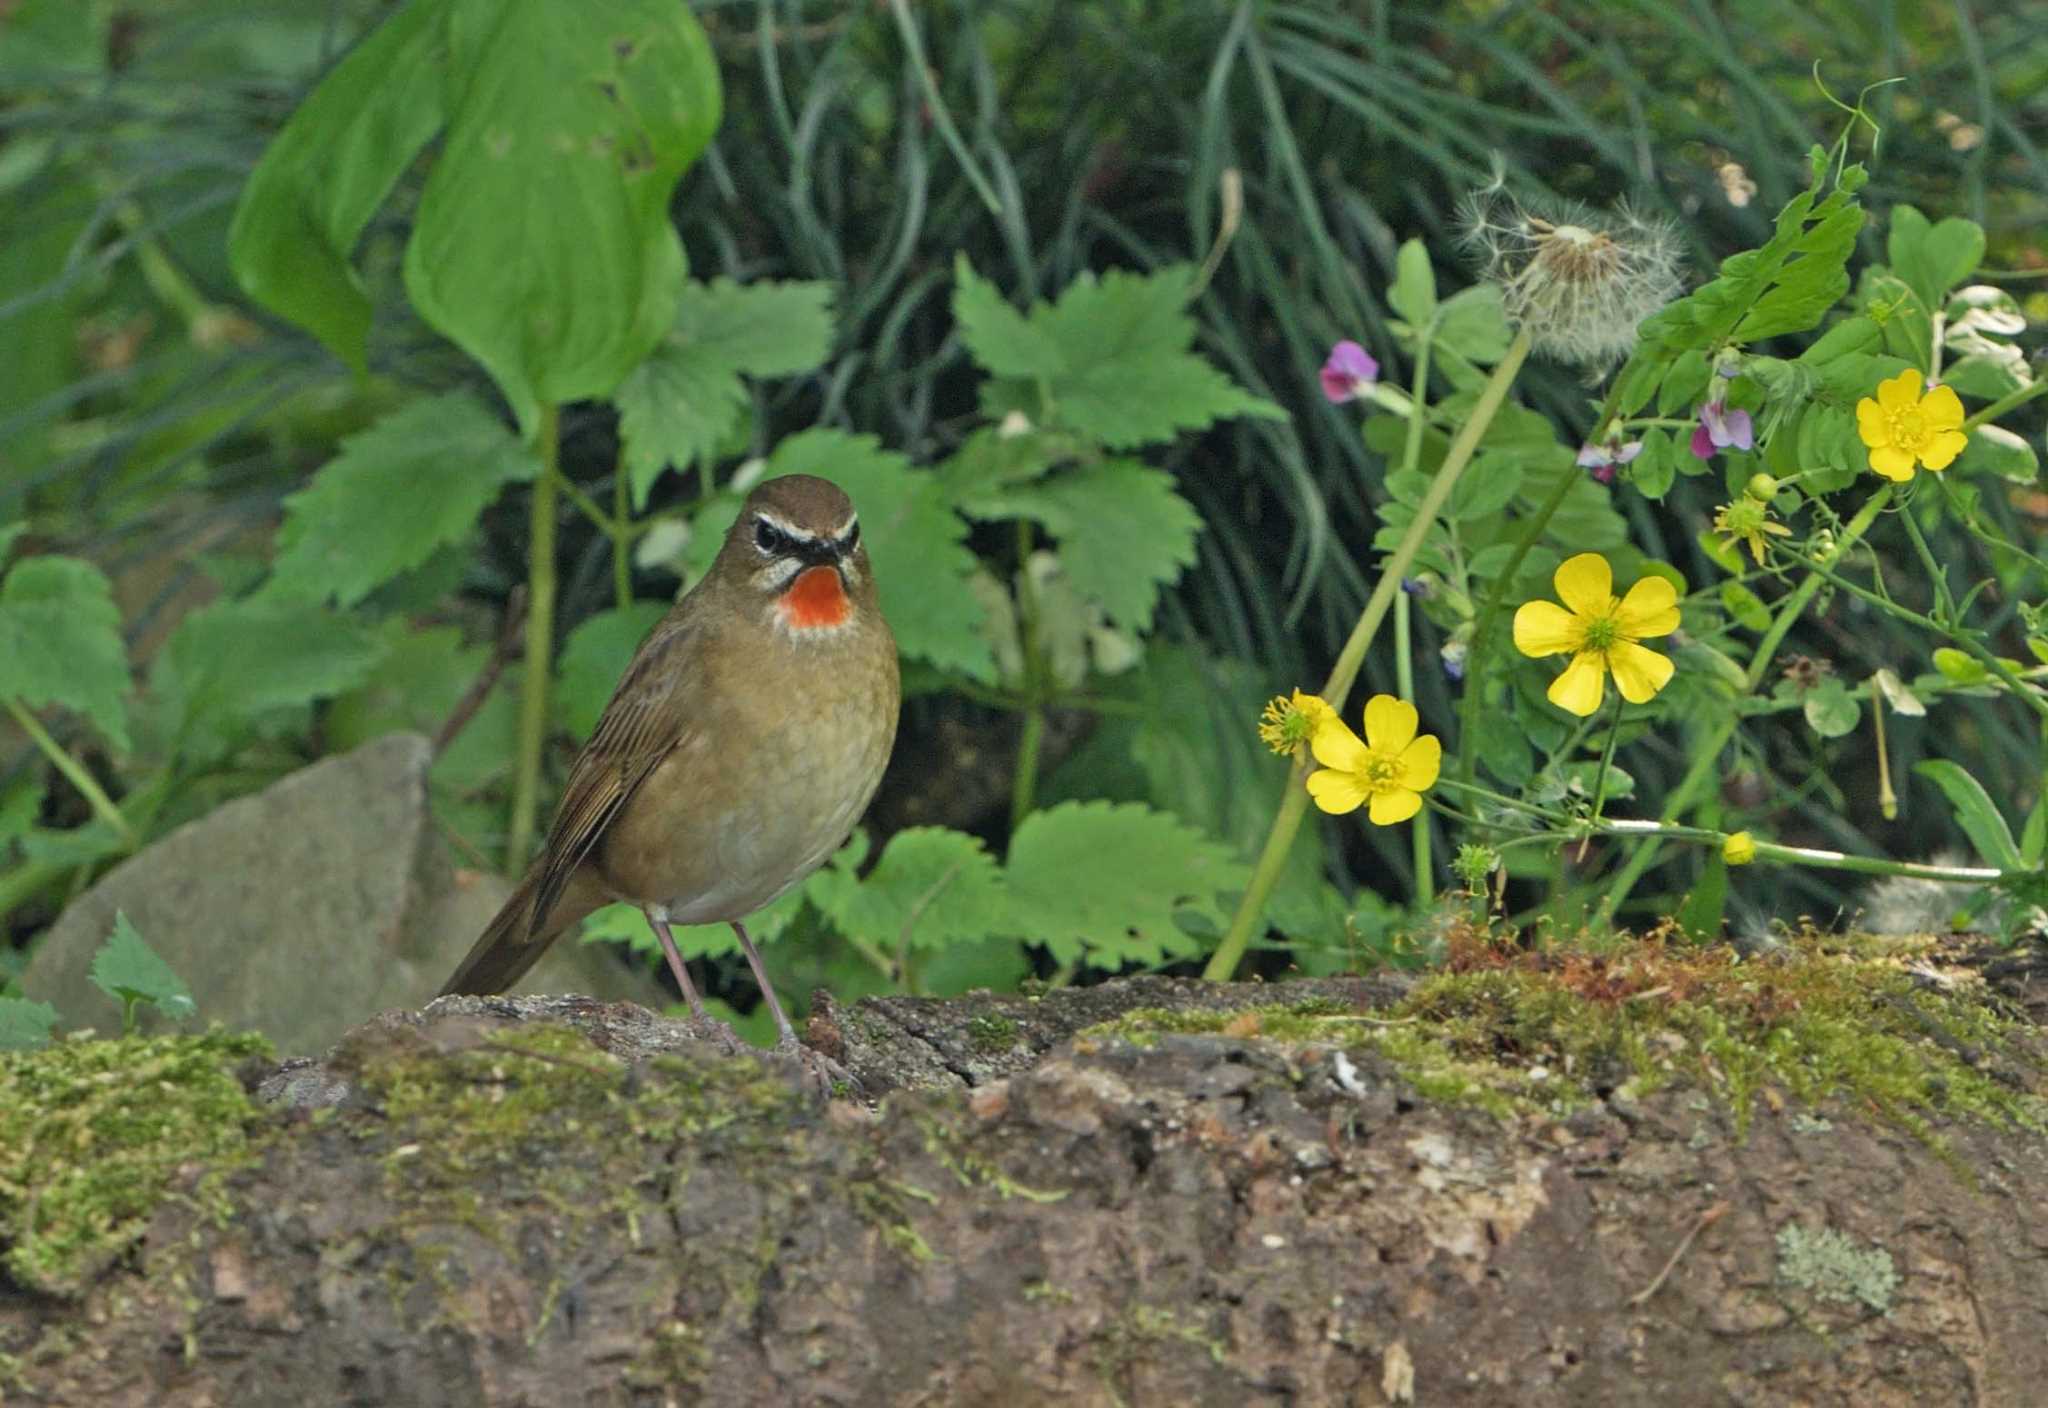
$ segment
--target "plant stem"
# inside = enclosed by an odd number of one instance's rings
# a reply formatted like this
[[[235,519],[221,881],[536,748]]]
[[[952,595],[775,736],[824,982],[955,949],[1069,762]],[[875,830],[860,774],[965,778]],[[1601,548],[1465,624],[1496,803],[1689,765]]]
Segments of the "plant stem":
[[[2048,379],[2037,379],[2032,383],[2013,392],[1970,415],[1963,422],[1961,428],[1966,434],[1970,431],[2043,394],[2048,391]]]
[[[88,802],[96,816],[114,830],[128,848],[132,850],[137,841],[131,826],[118,807],[107,795],[87,769],[47,732],[37,717],[12,696],[5,696],[3,701],[9,714],[50,762]]]
[[[1480,393],[1469,418],[1454,440],[1407,529],[1387,563],[1372,594],[1320,693],[1341,714],[1346,696],[1399,586],[1444,504],[1499,409],[1530,350],[1529,336],[1519,332]],[[1281,804],[1229,928],[1203,973],[1206,980],[1229,980],[1241,960],[1286,859],[1309,800],[1304,785],[1308,761],[1305,749],[1297,749]]]
[[[1431,844],[1431,824],[1426,810],[1417,814],[1410,824],[1415,901],[1418,907],[1427,907],[1434,901],[1434,883]],[[1412,704],[1415,698],[1410,634],[1411,598],[1404,591],[1395,601],[1395,657],[1398,697]]]
[[[1764,634],[1746,672],[1747,687],[1752,693],[1760,686],[1783,639],[1830,574],[1827,566],[1838,560],[1866,533],[1890,500],[1891,485],[1886,483],[1873,492],[1846,526],[1823,562],[1816,562],[1800,584],[1780,603],[1772,622]],[[1715,727],[1709,740],[1694,753],[1692,764],[1676,788],[1668,794],[1661,818],[1668,825],[1689,811],[1717,771],[1721,752],[1735,732],[1740,716],[1733,711]],[[1611,919],[1639,879],[1655,861],[1660,847],[1655,837],[1636,847],[1610,884],[1597,911],[1602,923]]]
[[[540,764],[547,728],[556,578],[555,552],[559,446],[559,405],[543,404],[537,431],[543,468],[533,485],[530,513],[528,600],[518,742],[512,810],[509,820],[505,860],[507,874],[516,876],[526,868],[538,807]]]
[[[622,610],[631,603],[632,596],[629,536],[625,529],[629,519],[630,502],[628,479],[622,447],[614,471],[613,521],[617,528],[612,537],[615,598],[615,605]]]
[[[1045,673],[1038,642],[1039,606],[1031,566],[1034,543],[1031,521],[1020,518],[1017,522],[1019,637],[1023,671],[1025,703],[1014,773],[1010,829],[1013,838],[1032,809],[1035,798],[1035,783],[1045,724]]]

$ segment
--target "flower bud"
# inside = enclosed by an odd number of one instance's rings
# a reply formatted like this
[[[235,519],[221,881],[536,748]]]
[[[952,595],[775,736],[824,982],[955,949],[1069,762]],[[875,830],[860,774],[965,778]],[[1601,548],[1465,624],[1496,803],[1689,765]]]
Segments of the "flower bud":
[[[1759,472],[1751,476],[1747,483],[1745,491],[1749,497],[1767,502],[1773,498],[1780,488],[1778,481],[1769,474]]]

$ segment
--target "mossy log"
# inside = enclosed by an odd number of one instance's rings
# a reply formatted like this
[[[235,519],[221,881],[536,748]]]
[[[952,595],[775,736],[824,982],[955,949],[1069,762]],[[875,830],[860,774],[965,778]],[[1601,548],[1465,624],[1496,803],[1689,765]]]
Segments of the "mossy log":
[[[1871,986],[1827,989],[1885,1041],[1844,1057],[1801,1048],[1772,1058],[1843,1075],[1808,1087],[1766,1062],[1739,1100],[1688,1006],[1720,1001],[1648,969],[1552,970],[1524,990],[1474,970],[1418,985],[1390,979],[1228,987],[1145,979],[1027,998],[895,999],[818,1012],[810,1036],[851,1070],[873,1102],[818,1098],[773,1061],[731,1057],[640,1009],[561,999],[455,999],[359,1028],[323,1066],[254,1072],[238,1039],[212,1038],[249,1102],[224,1114],[217,1078],[204,1083],[207,1117],[239,1125],[170,1169],[122,1148],[103,1100],[121,1077],[75,1051],[0,1058],[19,1095],[32,1062],[91,1067],[71,1088],[42,1065],[24,1144],[0,1158],[0,1403],[103,1405],[1024,1404],[2015,1405],[2039,1403],[2048,1365],[2048,1140],[2041,1135],[2043,970],[2024,955],[1978,959],[1854,959],[1818,954]],[[1633,1022],[1604,1055],[1577,1046],[1547,995],[1566,989]],[[1782,993],[1821,991],[1738,966],[1759,1043],[1788,1040]],[[67,1174],[131,1156],[141,1180],[110,1213]],[[155,1038],[149,1102],[178,1102],[163,1041]],[[1490,1034],[1472,1024],[1479,999],[1503,1004]],[[2011,1097],[1955,1096],[1980,1075]]]

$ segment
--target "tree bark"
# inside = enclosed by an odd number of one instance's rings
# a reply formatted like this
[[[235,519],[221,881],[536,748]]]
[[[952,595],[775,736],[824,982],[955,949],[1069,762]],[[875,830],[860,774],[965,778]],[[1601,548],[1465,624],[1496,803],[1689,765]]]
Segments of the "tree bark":
[[[0,1402],[113,1405],[1134,1405],[1610,1404],[2017,1405],[2041,1403],[2048,1365],[2048,1149],[2038,1134],[1958,1121],[1939,1126],[1940,1146],[1850,1109],[1760,1105],[1740,1139],[1727,1108],[1685,1088],[1564,1117],[1501,1118],[1432,1104],[1368,1049],[1273,1041],[1255,1029],[1133,1042],[1074,1034],[1135,1007],[1234,1008],[1319,997],[1370,1014],[1400,991],[1394,980],[1263,986],[1136,980],[1030,998],[891,999],[820,1014],[810,1033],[880,1104],[809,1098],[777,1063],[735,1058],[641,1009],[564,999],[451,999],[357,1029],[323,1065],[294,1064],[266,1086],[287,1105],[251,1165],[232,1175],[225,1220],[175,1196],[162,1202],[139,1250],[73,1301],[0,1284]],[[2039,1004],[2040,969],[2019,963],[2008,994]]]

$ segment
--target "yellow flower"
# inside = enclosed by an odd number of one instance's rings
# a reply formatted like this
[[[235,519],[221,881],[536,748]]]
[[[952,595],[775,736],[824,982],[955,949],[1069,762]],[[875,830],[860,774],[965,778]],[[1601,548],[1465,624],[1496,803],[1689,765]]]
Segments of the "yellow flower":
[[[1725,547],[1732,550],[1739,544],[1747,543],[1759,567],[1765,563],[1766,535],[1791,536],[1791,530],[1771,520],[1769,503],[1746,494],[1739,499],[1716,510],[1713,522],[1713,530],[1722,536]]]
[[[1275,754],[1290,754],[1299,745],[1310,741],[1321,728],[1338,720],[1335,710],[1321,698],[1295,689],[1291,698],[1276,696],[1265,705],[1258,731],[1259,736]]]
[[[1870,469],[1891,480],[1902,482],[1912,479],[1917,462],[1931,471],[1944,470],[1967,444],[1967,434],[1962,428],[1965,412],[1955,391],[1944,384],[1921,396],[1922,374],[1910,367],[1878,385],[1875,399],[1863,398],[1857,403],[1858,433],[1869,450]]]
[[[1306,786],[1320,810],[1334,814],[1350,813],[1369,801],[1369,818],[1374,824],[1388,825],[1412,818],[1421,808],[1421,793],[1434,785],[1440,770],[1441,746],[1436,736],[1417,736],[1418,715],[1414,705],[1383,693],[1368,700],[1364,713],[1365,738],[1363,742],[1336,716],[1312,735],[1311,748],[1322,768],[1308,776]]]
[[[1722,855],[1726,864],[1733,866],[1749,864],[1756,858],[1756,843],[1751,833],[1742,830],[1725,836],[1722,847]]]
[[[1622,696],[1631,703],[1648,702],[1670,679],[1675,669],[1670,659],[1638,644],[1644,638],[1664,635],[1676,629],[1680,620],[1675,589],[1665,577],[1647,576],[1636,582],[1622,599],[1613,596],[1611,567],[1602,555],[1584,552],[1565,561],[1554,575],[1554,585],[1564,607],[1543,599],[1524,603],[1514,618],[1514,640],[1519,651],[1534,658],[1569,652],[1571,661],[1547,692],[1551,702],[1579,716],[1591,716],[1603,702],[1606,674],[1611,671]]]

